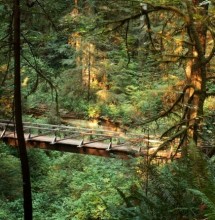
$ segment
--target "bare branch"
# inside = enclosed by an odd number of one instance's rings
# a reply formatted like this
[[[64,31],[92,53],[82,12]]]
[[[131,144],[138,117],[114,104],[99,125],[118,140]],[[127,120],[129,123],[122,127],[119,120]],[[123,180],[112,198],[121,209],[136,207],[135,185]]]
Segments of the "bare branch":
[[[175,152],[171,157],[173,160],[174,158],[177,154],[179,149],[183,144],[186,138],[187,134],[185,131],[182,137],[183,138],[181,138],[176,150],[175,151]]]
[[[187,15],[182,12],[183,11],[173,6],[163,6],[165,5],[161,6],[163,5],[157,6],[155,6],[151,4],[147,3],[147,4],[151,6],[153,8],[150,10],[142,10],[143,13],[149,13],[157,11],[169,11],[175,13],[181,17],[184,18],[185,21],[188,21],[188,19]]]
[[[166,145],[170,143],[175,139],[185,133],[188,129],[188,127],[187,127],[183,129],[178,132],[170,137],[155,150],[155,152],[153,152],[150,156],[150,160],[152,160],[160,150],[165,149],[163,148],[167,146]]]
[[[187,122],[187,120],[183,120],[178,123],[174,125],[167,130],[162,134],[160,138],[162,138],[167,135],[172,131],[177,128],[181,126],[185,123]]]
[[[177,14],[181,17],[185,19],[183,20],[186,22],[189,20],[187,16],[180,10],[175,7],[169,6],[156,6],[146,3],[146,4],[150,5],[152,9],[148,9],[146,10],[142,9],[141,12],[138,13],[133,15],[126,18],[121,19],[116,21],[108,21],[107,24],[116,23],[120,23],[121,25],[119,26],[121,26],[126,23],[126,22],[130,20],[134,20],[139,18],[143,15],[149,16],[147,15],[153,12],[162,11],[170,11]],[[39,0],[35,0],[37,1]]]
[[[193,85],[186,85],[183,90],[183,91],[176,101],[174,103],[167,111],[163,112],[160,114],[145,121],[138,123],[136,124],[140,125],[144,125],[149,123],[153,121],[155,121],[159,119],[167,116],[172,113],[172,111],[178,104],[183,98],[185,93],[188,88],[194,88]]]

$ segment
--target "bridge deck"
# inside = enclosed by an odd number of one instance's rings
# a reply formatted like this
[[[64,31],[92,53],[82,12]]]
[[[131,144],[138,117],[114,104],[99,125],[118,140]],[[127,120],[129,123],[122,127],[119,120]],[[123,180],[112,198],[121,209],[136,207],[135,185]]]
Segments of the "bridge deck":
[[[123,159],[127,159],[131,156],[141,156],[152,153],[158,147],[161,142],[155,139],[151,139],[145,135],[128,134],[126,135],[121,133],[103,130],[95,130],[83,128],[78,128],[59,125],[38,124],[32,123],[26,123],[22,124],[24,125],[25,139],[27,147],[32,148],[39,148],[43,149],[54,150],[77,153],[83,154],[87,154],[106,157],[111,157],[115,155]],[[0,139],[12,146],[17,146],[17,137],[14,131],[16,126],[12,123],[7,121],[0,121],[0,129],[1,133]],[[163,151],[158,153],[158,157],[166,157],[170,155],[170,151]]]
[[[25,138],[27,147],[32,148],[38,148],[52,150],[56,150],[60,151],[78,153],[83,154],[87,154],[106,157],[111,157],[112,155],[116,155],[123,159],[129,158],[129,155],[136,156],[138,156],[143,155],[143,151],[142,153],[139,152],[137,147],[132,147],[124,145],[119,145],[113,144],[110,148],[110,143],[99,142],[95,142],[89,143],[88,141],[84,141],[80,139],[79,140],[75,139],[67,139],[61,140],[56,139],[53,143],[54,138],[55,139],[54,135],[53,137],[41,135],[41,136],[36,135],[30,137],[32,138],[28,139],[28,134],[25,134]],[[2,140],[12,146],[16,146],[16,135],[12,132],[5,132],[4,137],[3,135]]]

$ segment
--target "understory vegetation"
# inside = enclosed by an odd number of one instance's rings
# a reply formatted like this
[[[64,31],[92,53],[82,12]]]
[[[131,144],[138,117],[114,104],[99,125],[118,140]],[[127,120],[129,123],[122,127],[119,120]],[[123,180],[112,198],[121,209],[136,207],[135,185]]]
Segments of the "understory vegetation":
[[[48,219],[58,220],[75,219],[79,220],[92,219],[141,219],[158,220],[167,219],[171,220],[186,219],[207,219],[211,220],[215,219],[215,158],[208,159],[199,152],[195,151],[191,145],[189,156],[180,160],[165,164],[149,163],[142,158],[125,161],[114,158],[101,158],[90,156],[33,149],[29,150],[29,159],[31,170],[34,216],[34,220]],[[22,192],[20,166],[17,156],[17,150],[9,148],[1,142],[0,155],[1,158],[0,163],[1,168],[0,172],[1,182],[0,187],[1,191],[0,202],[1,200],[0,219],[5,220],[15,220],[22,219],[22,201],[21,196]]]

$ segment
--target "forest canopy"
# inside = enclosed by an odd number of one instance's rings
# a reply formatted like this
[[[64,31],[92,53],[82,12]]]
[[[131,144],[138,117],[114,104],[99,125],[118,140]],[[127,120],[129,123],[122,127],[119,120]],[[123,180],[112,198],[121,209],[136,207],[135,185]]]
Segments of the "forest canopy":
[[[24,217],[29,220],[32,218],[32,203],[39,211],[34,213],[35,219],[63,219],[134,219],[170,219],[174,215],[178,219],[206,218],[214,219],[214,162],[213,155],[215,151],[215,19],[215,1],[199,0],[150,0],[146,1],[134,0],[107,1],[103,0],[46,1],[34,0],[0,0],[1,31],[0,35],[0,119],[12,121],[16,124],[17,144],[19,148],[19,153],[10,149],[2,143],[0,152],[2,171],[0,175],[5,179],[1,183],[3,207],[0,211],[0,218],[6,219],[12,209],[11,219],[21,219],[23,214],[20,208],[22,192],[24,200]],[[113,159],[103,160],[77,155],[70,156],[64,153],[43,152],[26,149],[23,125],[23,121],[59,125],[73,125],[81,121],[84,128],[91,121],[96,129],[102,128],[115,130],[125,134],[143,134],[158,139],[160,144],[155,148],[136,139],[132,141],[145,151],[153,148],[149,157],[130,160],[129,164],[121,164]],[[161,151],[168,151],[170,161],[179,154],[182,160],[154,167],[153,159]],[[170,210],[166,210],[167,201],[172,204]],[[176,199],[178,194],[186,189],[185,194]],[[17,169],[19,162],[17,158],[21,161],[21,172]],[[52,203],[50,209],[44,205],[48,202]],[[50,187],[50,191],[45,193],[46,187]],[[5,168],[13,173],[4,172]],[[200,174],[209,174],[203,178]],[[60,210],[61,200],[64,206]],[[103,190],[100,198],[99,189]],[[201,151],[208,152],[204,156]],[[89,169],[88,163],[94,168]],[[85,197],[90,203],[84,202]],[[165,191],[160,185],[165,185]],[[60,187],[66,190],[58,191]],[[147,209],[145,214],[142,209]],[[53,186],[47,186],[52,182]],[[191,203],[189,197],[193,198]]]

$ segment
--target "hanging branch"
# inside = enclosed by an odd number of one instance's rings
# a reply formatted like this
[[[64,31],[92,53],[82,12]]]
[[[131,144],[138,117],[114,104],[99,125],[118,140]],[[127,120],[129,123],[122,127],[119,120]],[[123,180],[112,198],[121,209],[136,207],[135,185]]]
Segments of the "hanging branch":
[[[148,9],[145,9],[143,8],[142,7],[140,12],[129,17],[125,18],[115,21],[109,21],[105,23],[108,25],[113,24],[117,24],[117,23],[119,24],[110,30],[104,32],[102,33],[107,33],[115,31],[126,24],[127,24],[126,30],[127,29],[128,29],[130,20],[134,20],[137,19],[144,15],[145,15],[147,28],[150,41],[154,50],[156,50],[152,37],[151,32],[151,25],[149,17],[149,14],[153,12],[162,11],[169,11],[178,15],[184,19],[184,20],[186,24],[189,20],[189,18],[180,10],[174,7],[170,6],[155,6],[151,4],[147,3],[144,3],[152,8]],[[129,60],[128,65],[130,61],[131,60]]]
[[[52,91],[54,90],[55,92],[55,97],[56,107],[56,111],[57,115],[59,115],[59,111],[58,98],[58,92],[56,87],[49,78],[46,77],[40,69],[36,66],[34,66],[22,53],[22,58],[27,62],[28,66],[34,69],[38,75],[46,81],[49,85]]]
[[[186,132],[189,128],[187,127],[183,129],[178,132],[170,137],[159,146],[150,156],[150,161],[154,158],[159,151],[164,149],[164,147],[168,146],[166,145],[170,143],[178,137],[179,137],[184,134],[186,133]]]
[[[168,135],[174,130],[180,127],[181,126],[183,126],[187,121],[188,120],[183,120],[181,121],[175,125],[174,125],[167,130],[162,134],[160,138],[161,138],[161,139],[167,135]]]
[[[145,16],[145,20],[147,28],[150,41],[152,46],[155,51],[156,51],[156,49],[152,38],[151,29],[151,25],[148,13],[146,13]]]
[[[57,115],[59,115],[58,98],[58,92],[56,86],[54,86],[54,84],[50,81],[52,80],[50,80],[42,74],[42,71],[37,71],[35,70],[39,70],[38,64],[36,60],[36,56],[34,52],[31,44],[26,37],[22,34],[22,36],[24,39],[26,43],[27,43],[31,53],[34,60],[34,68],[33,65],[30,65],[30,67],[31,67],[36,71],[38,75],[37,74],[37,80],[35,84],[33,89],[32,89],[30,94],[35,91],[38,85],[39,80],[38,76],[39,75],[49,84],[52,91],[53,93],[53,90],[55,91],[55,95],[56,111]],[[30,61],[29,61],[24,57],[24,58],[27,62],[29,65]],[[52,97],[53,97],[53,95],[52,93]]]
[[[162,11],[169,11],[175,13],[181,17],[186,21],[190,20],[189,19],[181,10],[176,8],[177,7],[167,6],[155,6],[148,3],[146,4],[152,7],[150,8],[152,9],[140,9],[142,10],[138,13],[133,15],[126,18],[121,19],[116,21],[111,21],[113,22],[108,21],[107,24],[115,23],[119,23],[124,24],[129,20],[134,20],[139,18],[143,15],[145,15],[149,14],[153,12]]]
[[[182,147],[185,140],[187,136],[186,132],[185,132],[182,134],[182,138],[181,138],[179,143],[176,149],[174,154],[172,156],[171,154],[171,159],[174,159],[178,152],[180,148],[181,147]]]

